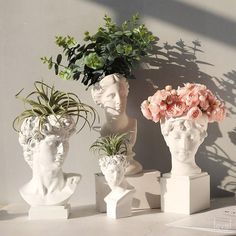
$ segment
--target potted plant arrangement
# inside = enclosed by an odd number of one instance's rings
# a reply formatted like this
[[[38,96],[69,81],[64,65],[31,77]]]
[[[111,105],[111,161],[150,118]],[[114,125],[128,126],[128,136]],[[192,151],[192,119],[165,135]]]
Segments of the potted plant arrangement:
[[[129,133],[130,137],[133,141],[128,150],[129,163],[129,168],[127,168],[127,175],[132,175],[142,171],[142,165],[133,158],[135,154],[132,149],[136,141],[137,125],[137,120],[127,116],[126,112],[127,98],[129,90],[127,79],[134,78],[132,71],[133,67],[140,61],[141,57],[147,55],[152,46],[157,40],[144,24],[139,24],[139,15],[134,15],[130,20],[124,21],[121,25],[117,25],[110,17],[104,16],[105,24],[103,27],[99,27],[97,32],[92,35],[88,32],[85,32],[85,43],[81,44],[76,41],[73,37],[69,36],[64,37],[60,36],[56,37],[56,44],[63,49],[63,56],[59,53],[55,60],[51,57],[49,58],[45,57],[41,58],[43,62],[47,64],[50,69],[54,68],[56,76],[57,74],[63,79],[69,79],[78,80],[82,78],[81,82],[88,87],[92,85],[92,96],[95,103],[104,109],[106,120],[101,128],[101,136],[105,136],[113,134]],[[66,65],[63,65],[63,61],[66,61]]]
[[[90,149],[99,153],[99,163],[102,173],[103,173],[108,184],[112,191],[104,198],[107,206],[107,216],[114,218],[119,218],[129,216],[131,215],[131,207],[132,203],[133,195],[135,191],[133,186],[129,185],[125,178],[125,170],[128,165],[128,161],[126,156],[127,150],[127,142],[128,144],[127,134],[122,134],[120,135],[114,134],[112,135],[98,138],[92,145]]]
[[[146,118],[155,122],[160,122],[161,127],[161,131],[170,150],[172,159],[172,163],[171,176],[189,176],[201,173],[201,170],[195,162],[195,155],[200,145],[207,135],[207,130],[208,122],[221,121],[225,118],[225,110],[223,102],[217,99],[216,97],[205,85],[192,83],[187,83],[182,87],[178,87],[178,89],[174,89],[170,86],[166,86],[165,89],[157,90],[155,94],[151,96],[141,104],[141,111]]]
[[[156,42],[156,38],[147,28],[144,24],[139,24],[139,15],[134,15],[129,21],[124,21],[121,25],[117,25],[111,18],[105,15],[104,19],[105,23],[104,27],[99,27],[97,32],[92,35],[87,31],[85,34],[84,43],[82,44],[78,43],[73,37],[69,36],[64,37],[60,36],[56,36],[56,44],[63,49],[63,55],[60,53],[54,61],[52,57],[42,57],[41,60],[48,65],[49,69],[54,68],[55,74],[66,80],[71,79],[78,80],[82,77],[81,82],[86,86],[91,86],[103,79],[106,75],[117,74],[122,75],[127,78],[132,78],[132,69],[137,62],[140,61],[141,57],[145,56],[152,45]],[[63,66],[63,56],[65,60],[67,64]]]
[[[68,210],[67,203],[69,199],[74,192],[78,184],[81,177],[79,174],[65,173],[62,170],[62,166],[67,155],[69,147],[68,141],[71,135],[76,132],[76,128],[80,125],[79,132],[87,125],[91,128],[96,118],[96,112],[92,107],[80,101],[77,95],[56,90],[54,86],[50,86],[43,82],[37,81],[34,84],[34,91],[25,97],[21,97],[22,90],[15,96],[24,102],[26,108],[21,114],[17,116],[13,123],[14,129],[19,132],[19,142],[23,149],[23,153],[25,160],[29,165],[32,170],[32,179],[20,189],[20,193],[23,198],[31,207],[29,214],[31,218],[37,217],[42,218],[61,218],[68,218]],[[66,215],[62,212],[55,213],[55,207],[51,212],[43,213],[37,210],[39,206],[43,207],[58,206],[63,206],[66,210]]]

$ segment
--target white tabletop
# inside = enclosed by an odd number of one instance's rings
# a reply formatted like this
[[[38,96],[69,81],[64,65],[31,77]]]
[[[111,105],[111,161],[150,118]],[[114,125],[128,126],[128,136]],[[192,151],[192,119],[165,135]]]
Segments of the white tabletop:
[[[76,206],[76,204],[72,204],[72,210],[70,219],[66,220],[28,220],[27,216],[27,212],[29,208],[25,205],[21,205],[13,204],[0,208],[0,236],[43,236],[47,235],[54,236],[106,236],[157,236],[157,235],[164,236],[193,236],[226,235],[223,231],[219,233],[179,227],[168,226],[167,224],[175,222],[184,219],[184,222],[189,220],[196,223],[199,219],[203,219],[203,216],[206,217],[206,213],[213,212],[215,208],[218,211],[222,210],[226,206],[234,205],[236,202],[235,198],[222,198],[211,201],[212,210],[201,213],[194,214],[190,216],[170,213],[162,213],[159,209],[147,210],[143,210],[135,211],[131,217],[116,220],[108,218],[105,214],[97,213],[94,206]],[[180,226],[183,223],[174,223]],[[210,226],[214,227],[211,221]]]

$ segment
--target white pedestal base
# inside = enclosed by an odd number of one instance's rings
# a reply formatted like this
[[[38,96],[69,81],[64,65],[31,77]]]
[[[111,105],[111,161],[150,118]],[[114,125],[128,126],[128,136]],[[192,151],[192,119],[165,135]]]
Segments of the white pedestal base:
[[[107,216],[112,218],[115,219],[121,218],[123,217],[127,217],[131,215],[131,209],[133,197],[135,190],[133,189],[131,190],[127,190],[125,191],[123,196],[119,196],[119,199],[114,198],[110,196],[112,194],[108,194],[108,196],[104,199],[106,203],[107,211]]]
[[[191,214],[206,209],[210,207],[210,176],[205,172],[191,176],[175,176],[173,177],[169,174],[164,174],[161,180],[161,210],[165,212],[180,213],[187,214]]]
[[[160,179],[160,172],[155,170],[150,170],[131,176],[125,176],[128,183],[134,187],[136,191],[133,196],[132,209],[150,209],[160,208],[160,194],[161,194],[159,177]],[[98,212],[106,212],[106,204],[104,200],[105,196],[111,191],[105,180],[104,176],[100,173],[96,173],[95,176],[96,198],[96,208]]]
[[[32,220],[40,220],[59,219],[68,219],[70,209],[70,205],[67,205],[63,206],[32,206],[29,211],[29,219]]]

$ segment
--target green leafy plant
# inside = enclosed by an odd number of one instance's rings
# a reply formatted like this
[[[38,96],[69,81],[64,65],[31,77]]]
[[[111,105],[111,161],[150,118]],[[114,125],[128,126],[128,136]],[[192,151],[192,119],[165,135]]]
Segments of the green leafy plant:
[[[133,78],[131,70],[138,61],[144,56],[148,54],[148,51],[157,40],[144,24],[139,24],[139,16],[135,15],[129,20],[120,25],[113,22],[111,18],[105,15],[104,19],[105,23],[104,27],[99,27],[97,32],[91,36],[89,32],[85,32],[85,37],[82,45],[77,42],[73,37],[69,36],[64,37],[60,36],[56,36],[56,44],[63,49],[63,56],[59,53],[55,60],[52,58],[42,57],[41,60],[47,65],[50,70],[54,67],[55,74],[66,80],[70,79],[77,80],[82,77],[82,83],[88,87],[101,80],[104,76],[115,73],[121,74],[128,78]],[[63,58],[67,65],[62,64]]]
[[[80,128],[78,132],[82,130],[86,124],[91,128],[95,121],[97,116],[97,114],[94,108],[86,104],[81,102],[77,95],[71,92],[67,93],[57,90],[56,90],[54,86],[50,86],[45,83],[37,80],[34,84],[34,91],[29,94],[25,97],[21,97],[20,95],[23,89],[18,93],[14,96],[19,99],[23,101],[25,105],[25,110],[21,114],[17,116],[13,122],[13,128],[18,131],[21,124],[26,118],[31,117],[38,117],[41,126],[48,116],[54,115],[60,124],[60,118],[67,116],[73,116],[77,125],[79,121],[83,120],[82,121]]]
[[[127,144],[128,142],[127,135],[126,133],[124,134],[114,134],[107,136],[98,138],[95,142],[91,145],[90,150],[94,150],[92,151],[97,152],[101,155],[105,155],[104,154],[108,156],[118,155],[123,154],[121,155],[126,155],[127,153]]]

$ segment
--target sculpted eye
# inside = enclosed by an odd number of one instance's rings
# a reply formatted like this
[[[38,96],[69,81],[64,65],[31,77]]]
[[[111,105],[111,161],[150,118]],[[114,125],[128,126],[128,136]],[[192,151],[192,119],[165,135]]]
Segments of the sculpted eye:
[[[108,95],[105,97],[112,99],[115,97],[115,93],[112,93]]]
[[[58,141],[55,141],[55,145],[58,146],[60,145],[60,141],[56,140]]]
[[[173,137],[175,139],[180,139],[182,137],[178,134],[174,134]]]

